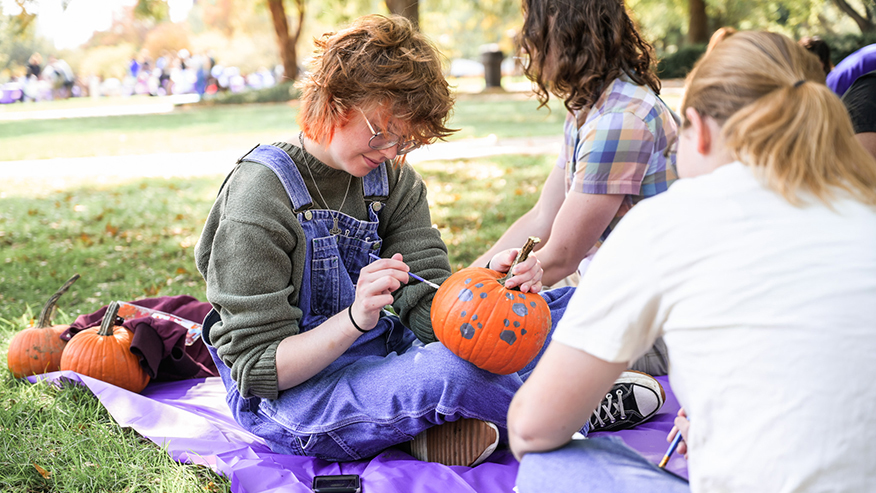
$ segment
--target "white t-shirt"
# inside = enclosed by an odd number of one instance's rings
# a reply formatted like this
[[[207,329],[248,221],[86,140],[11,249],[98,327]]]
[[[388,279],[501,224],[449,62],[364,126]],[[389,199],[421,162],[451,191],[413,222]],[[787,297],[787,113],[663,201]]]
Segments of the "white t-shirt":
[[[678,181],[669,191],[641,202],[624,218],[594,258],[552,339],[611,362],[630,362],[642,354],[663,334],[671,361],[669,377],[674,391],[691,418],[689,470],[692,492],[872,491],[876,486],[876,209],[850,200],[835,200],[831,209],[812,198],[805,207],[795,207],[757,181],[748,167],[733,162],[706,176]]]

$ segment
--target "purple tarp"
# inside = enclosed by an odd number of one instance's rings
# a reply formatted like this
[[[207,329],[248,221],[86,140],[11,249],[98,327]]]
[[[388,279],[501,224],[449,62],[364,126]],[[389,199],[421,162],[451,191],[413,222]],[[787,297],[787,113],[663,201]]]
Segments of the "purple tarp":
[[[150,384],[140,395],[74,372],[64,371],[29,377],[31,381],[44,380],[55,382],[64,379],[86,385],[107,409],[119,425],[129,427],[166,449],[176,461],[205,465],[230,479],[233,493],[311,492],[310,484],[314,475],[329,474],[360,474],[364,492],[399,493],[455,492],[509,493],[513,490],[518,464],[507,449],[498,451],[485,463],[473,468],[421,462],[400,451],[387,451],[369,460],[341,463],[273,453],[260,438],[241,428],[233,419],[225,402],[225,389],[219,377]],[[659,462],[668,446],[665,438],[679,407],[664,377],[657,377],[667,391],[666,403],[656,417],[634,429],[614,433],[653,462]],[[675,455],[667,468],[686,477],[686,460]]]

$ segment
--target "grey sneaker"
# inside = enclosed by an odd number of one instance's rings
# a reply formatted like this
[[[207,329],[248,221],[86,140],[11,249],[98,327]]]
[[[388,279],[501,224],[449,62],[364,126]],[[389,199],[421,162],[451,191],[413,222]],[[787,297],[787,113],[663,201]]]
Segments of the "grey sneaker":
[[[410,443],[411,455],[420,460],[430,462],[435,462],[450,466],[459,465],[473,467],[484,461],[496,450],[499,439],[499,432],[496,425],[482,420],[464,418],[453,422],[447,422],[429,429],[419,434]]]
[[[665,393],[659,382],[648,374],[629,370],[622,373],[590,418],[590,431],[617,431],[634,427],[655,415],[662,406],[665,400]]]

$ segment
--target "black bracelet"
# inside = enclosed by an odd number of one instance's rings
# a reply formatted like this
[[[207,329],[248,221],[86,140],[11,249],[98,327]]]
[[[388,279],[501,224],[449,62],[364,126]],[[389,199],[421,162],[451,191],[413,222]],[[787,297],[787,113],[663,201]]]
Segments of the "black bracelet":
[[[362,333],[366,333],[369,331],[364,330],[357,325],[353,317],[352,312],[352,306],[351,304],[348,308],[348,313],[350,320],[355,328]]]

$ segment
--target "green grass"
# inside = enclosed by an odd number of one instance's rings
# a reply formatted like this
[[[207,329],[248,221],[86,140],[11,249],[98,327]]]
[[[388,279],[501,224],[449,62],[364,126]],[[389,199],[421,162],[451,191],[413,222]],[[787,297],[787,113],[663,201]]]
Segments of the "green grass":
[[[254,142],[285,140],[295,135],[297,109],[285,103],[252,105],[194,106],[178,106],[172,113],[42,120],[0,121],[0,161],[14,160],[82,157],[205,151],[238,148],[251,148]]]
[[[108,97],[92,98],[88,97],[82,98],[72,98],[60,100],[8,104],[0,105],[0,115],[16,113],[29,113],[53,110],[105,107],[151,105],[172,102],[174,98],[170,96],[151,97],[147,96],[110,96]]]
[[[103,156],[240,149],[249,149],[256,143],[293,139],[297,132],[297,102],[247,105],[231,105],[211,106],[190,105],[178,106],[172,113],[40,120],[3,120],[0,113],[0,161]],[[538,102],[519,93],[478,98],[467,95],[461,96],[451,119],[450,126],[461,130],[448,140],[487,136],[494,133],[497,137],[556,135],[561,131],[564,115],[560,104],[552,104],[553,111],[549,113],[546,108],[536,112]]]
[[[0,492],[115,492],[196,493],[230,491],[228,481],[203,467],[191,465],[182,466],[172,460],[169,454],[129,429],[119,427],[93,395],[83,387],[67,384],[57,386],[46,383],[32,384],[12,380],[7,377],[0,382],[4,391],[0,395]]]
[[[6,369],[6,353],[11,337],[33,319],[47,299],[75,272],[83,277],[57,302],[61,312],[55,323],[69,323],[79,314],[90,313],[113,300],[131,300],[155,296],[187,294],[205,301],[205,284],[193,265],[193,249],[223,176],[180,179],[144,179],[59,187],[48,183],[0,185],[0,369],[0,491],[25,492],[155,491],[160,492],[229,491],[229,481],[199,466],[175,464],[166,452],[127,429],[120,428],[87,390],[73,385],[56,386],[15,381]],[[163,140],[174,134],[209,148],[220,148],[244,129],[250,136],[240,139],[244,148],[288,129],[294,120],[294,105],[262,105],[188,109],[166,115],[0,123],[0,159],[22,140],[29,142],[33,153],[67,152],[46,150],[61,139],[82,155],[149,151],[156,145],[166,152],[180,149]],[[491,158],[419,163],[417,168],[427,183],[433,220],[448,245],[453,268],[465,267],[494,242],[507,226],[535,202],[540,186],[551,167],[555,156],[499,156]],[[452,124],[462,129],[459,138],[495,135],[502,137],[560,134],[562,112],[534,111],[537,103],[514,96],[491,97],[460,99]],[[125,133],[127,145],[107,146],[106,141]],[[28,195],[21,190],[40,190]]]

